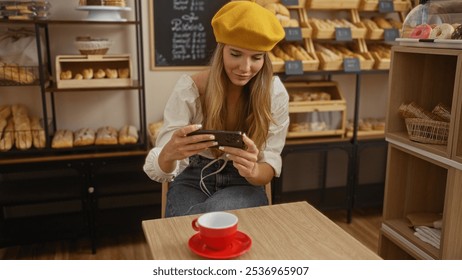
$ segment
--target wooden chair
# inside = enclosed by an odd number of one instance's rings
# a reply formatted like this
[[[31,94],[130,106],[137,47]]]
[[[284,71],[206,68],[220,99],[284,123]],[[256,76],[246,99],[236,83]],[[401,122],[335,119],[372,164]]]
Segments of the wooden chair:
[[[162,184],[161,211],[161,218],[163,218],[165,217],[167,193],[169,186],[169,182],[164,182]],[[269,183],[265,185],[265,190],[268,200],[269,205],[273,204],[272,203],[272,200],[271,183]]]

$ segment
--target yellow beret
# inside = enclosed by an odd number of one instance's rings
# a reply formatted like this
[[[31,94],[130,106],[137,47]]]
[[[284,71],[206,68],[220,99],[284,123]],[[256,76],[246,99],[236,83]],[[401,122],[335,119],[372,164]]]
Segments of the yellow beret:
[[[256,3],[248,1],[234,1],[226,4],[216,13],[212,19],[212,25],[214,34],[217,42],[251,50],[260,51],[269,51],[281,40],[285,37],[285,32],[280,23],[273,13]]]

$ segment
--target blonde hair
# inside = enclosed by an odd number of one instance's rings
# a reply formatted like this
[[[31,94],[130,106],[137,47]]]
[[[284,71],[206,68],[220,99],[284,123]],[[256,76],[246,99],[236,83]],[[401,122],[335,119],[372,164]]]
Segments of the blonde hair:
[[[201,102],[203,114],[203,127],[206,129],[231,130],[239,130],[246,133],[248,137],[252,139],[259,149],[263,149],[268,135],[270,123],[274,121],[271,112],[271,88],[273,72],[271,62],[265,52],[263,67],[249,82],[244,88],[244,92],[238,102],[237,108],[231,112],[227,112],[225,88],[230,81],[224,69],[223,56],[223,52],[224,44],[218,43],[211,61],[209,74],[205,94],[201,96]],[[227,114],[235,114],[238,119],[237,124],[233,127],[226,127]]]

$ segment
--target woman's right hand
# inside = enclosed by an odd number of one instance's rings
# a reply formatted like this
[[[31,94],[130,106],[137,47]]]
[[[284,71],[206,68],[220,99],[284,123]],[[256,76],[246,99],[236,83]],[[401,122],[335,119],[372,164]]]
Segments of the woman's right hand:
[[[215,139],[213,134],[201,134],[188,136],[188,134],[201,128],[203,126],[199,124],[195,124],[182,127],[174,132],[171,138],[163,148],[159,156],[159,165],[164,172],[169,173],[175,169],[177,160],[182,160],[191,156],[199,153],[213,146],[217,146],[217,142],[213,141]]]

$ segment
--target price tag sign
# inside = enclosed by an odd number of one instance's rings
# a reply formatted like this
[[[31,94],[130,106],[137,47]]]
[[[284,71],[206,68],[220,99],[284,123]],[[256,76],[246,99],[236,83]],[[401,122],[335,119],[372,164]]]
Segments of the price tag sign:
[[[360,72],[360,62],[358,58],[346,58],[343,60],[344,70],[346,72]]]
[[[283,5],[288,6],[297,6],[299,5],[299,1],[297,0],[282,0],[280,1]]]
[[[284,27],[285,33],[285,40],[288,41],[302,41],[302,35],[301,28],[297,27],[286,27],[285,29]]]
[[[398,29],[394,28],[390,29],[384,29],[384,40],[387,41],[395,41],[395,39],[400,37],[400,34]]]
[[[286,61],[285,64],[285,74],[288,75],[302,75],[304,71],[303,72],[303,68],[302,61],[298,60],[293,60],[295,61]]]
[[[335,36],[337,41],[351,41],[352,39],[352,35],[351,30],[350,28],[340,27],[336,27],[335,30]]]
[[[380,14],[381,13],[390,13],[394,12],[394,5],[393,0],[379,0],[379,6],[378,6]]]

